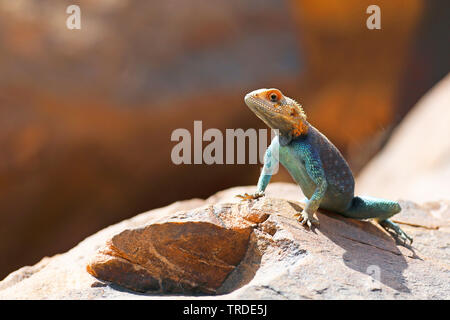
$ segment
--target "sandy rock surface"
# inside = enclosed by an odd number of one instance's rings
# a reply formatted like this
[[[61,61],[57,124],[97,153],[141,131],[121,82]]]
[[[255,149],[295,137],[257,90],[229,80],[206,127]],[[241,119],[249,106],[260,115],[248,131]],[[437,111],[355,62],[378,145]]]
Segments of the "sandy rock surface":
[[[299,188],[293,184],[275,183],[270,185],[264,198],[250,202],[239,202],[233,196],[239,193],[254,191],[254,187],[241,187],[225,190],[205,200],[196,199],[174,203],[170,206],[146,212],[100,231],[86,239],[66,253],[44,259],[34,266],[21,268],[0,282],[0,299],[162,299],[172,298],[273,299],[414,299],[448,299],[450,295],[450,233],[450,206],[448,202],[431,202],[419,205],[411,202],[401,202],[403,211],[394,218],[415,239],[412,247],[401,246],[386,232],[372,222],[347,219],[333,213],[319,212],[320,227],[310,230],[300,225],[293,216],[301,207]]]

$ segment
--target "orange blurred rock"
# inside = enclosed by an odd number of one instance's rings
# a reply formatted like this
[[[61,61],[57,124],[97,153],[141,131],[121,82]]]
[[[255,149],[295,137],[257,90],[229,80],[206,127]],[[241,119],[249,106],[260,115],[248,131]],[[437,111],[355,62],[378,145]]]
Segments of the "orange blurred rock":
[[[287,24],[274,25],[274,16],[286,15],[287,5],[272,5],[279,1],[259,3],[257,7],[239,0],[207,2],[196,0],[187,2],[161,1],[134,2],[129,0],[102,2],[79,0],[82,15],[81,30],[66,29],[67,3],[44,0],[40,1],[0,1],[0,195],[0,212],[15,212],[0,216],[0,251],[7,263],[0,263],[0,278],[21,265],[34,263],[42,256],[67,250],[85,237],[106,226],[143,211],[168,204],[178,199],[207,196],[216,190],[257,179],[258,170],[248,165],[177,166],[171,162],[171,150],[176,143],[171,141],[171,133],[178,128],[192,129],[194,120],[202,120],[204,129],[248,128],[262,126],[243,103],[243,94],[259,84],[267,72],[282,79],[296,75],[301,68],[294,34]],[[248,54],[254,50],[259,51],[259,55]]]
[[[299,41],[302,45],[306,68],[296,93],[288,96],[297,96],[299,101],[303,103],[311,122],[328,137],[346,154],[355,173],[363,166],[378,149],[383,140],[388,137],[390,126],[398,121],[395,117],[398,112],[397,97],[406,67],[410,48],[424,9],[424,3],[420,0],[409,1],[406,7],[403,2],[386,0],[375,3],[381,8],[381,30],[369,30],[366,26],[366,20],[369,16],[365,10],[374,2],[369,0],[327,1],[290,0],[290,4],[298,33]],[[375,144],[371,144],[372,140],[380,135]]]

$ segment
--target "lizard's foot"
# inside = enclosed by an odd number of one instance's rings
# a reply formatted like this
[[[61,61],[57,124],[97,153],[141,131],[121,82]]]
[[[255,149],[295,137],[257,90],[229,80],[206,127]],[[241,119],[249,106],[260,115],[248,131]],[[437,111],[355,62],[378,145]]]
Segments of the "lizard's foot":
[[[387,230],[393,230],[399,238],[400,237],[403,241],[405,245],[407,241],[410,241],[410,246],[414,240],[409,236],[395,223],[388,219],[385,220],[379,222],[379,224],[384,228]]]
[[[298,218],[297,220],[302,224],[300,225],[304,225],[306,224],[310,229],[312,226],[312,224],[317,225],[319,225],[319,220],[314,218],[313,215],[308,214],[304,209],[302,212],[299,212],[294,215],[295,217],[299,217]]]
[[[263,192],[255,192],[254,194],[250,194],[246,193],[243,195],[238,195],[234,196],[237,197],[241,198],[241,201],[250,200],[258,199],[259,198],[264,196],[266,194]]]

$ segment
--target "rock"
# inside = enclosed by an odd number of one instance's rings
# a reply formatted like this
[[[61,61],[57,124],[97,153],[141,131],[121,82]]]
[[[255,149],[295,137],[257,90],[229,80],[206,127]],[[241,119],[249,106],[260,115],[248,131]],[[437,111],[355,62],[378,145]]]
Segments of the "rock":
[[[386,147],[366,166],[357,179],[356,187],[358,193],[365,193],[375,196],[395,198],[412,199],[418,202],[445,199],[450,199],[450,140],[448,139],[450,118],[450,73],[422,98],[397,128]]]
[[[320,227],[310,230],[300,225],[293,216],[303,204],[292,199],[300,199],[296,185],[274,183],[269,185],[266,197],[250,202],[240,202],[230,197],[237,192],[252,192],[254,187],[242,187],[225,190],[205,200],[194,199],[144,213],[94,234],[66,253],[44,259],[35,266],[19,269],[0,282],[0,299],[145,299],[180,298],[179,293],[190,298],[254,299],[450,299],[450,269],[449,262],[450,230],[450,202],[446,201],[418,204],[402,201],[403,212],[395,218],[415,240],[412,247],[399,246],[390,235],[373,222],[348,219],[329,212],[319,212]],[[273,197],[281,192],[284,199]]]
[[[116,283],[133,290],[142,292],[151,291],[193,293],[197,291],[209,293],[215,293],[227,276],[239,263],[246,253],[252,228],[266,219],[268,214],[263,211],[248,211],[245,204],[239,204],[229,205],[225,204],[220,206],[209,206],[188,211],[183,211],[157,218],[150,216],[146,226],[125,230],[113,237],[87,267],[87,271],[98,278]]]

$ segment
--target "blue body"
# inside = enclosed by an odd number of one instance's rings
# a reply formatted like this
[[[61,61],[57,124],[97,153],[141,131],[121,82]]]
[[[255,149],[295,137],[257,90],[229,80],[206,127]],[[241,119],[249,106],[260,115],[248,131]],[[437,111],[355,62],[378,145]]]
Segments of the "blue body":
[[[281,163],[288,171],[292,177],[301,188],[304,194],[308,199],[305,211],[312,214],[319,208],[330,210],[352,218],[360,219],[377,218],[380,222],[387,219],[401,210],[398,202],[368,197],[354,197],[354,180],[353,175],[347,163],[337,148],[322,134],[312,126],[308,124],[308,133],[291,140],[285,145],[280,144],[281,139],[276,135],[266,152],[264,169],[258,182],[258,191],[264,191],[277,164]]]

